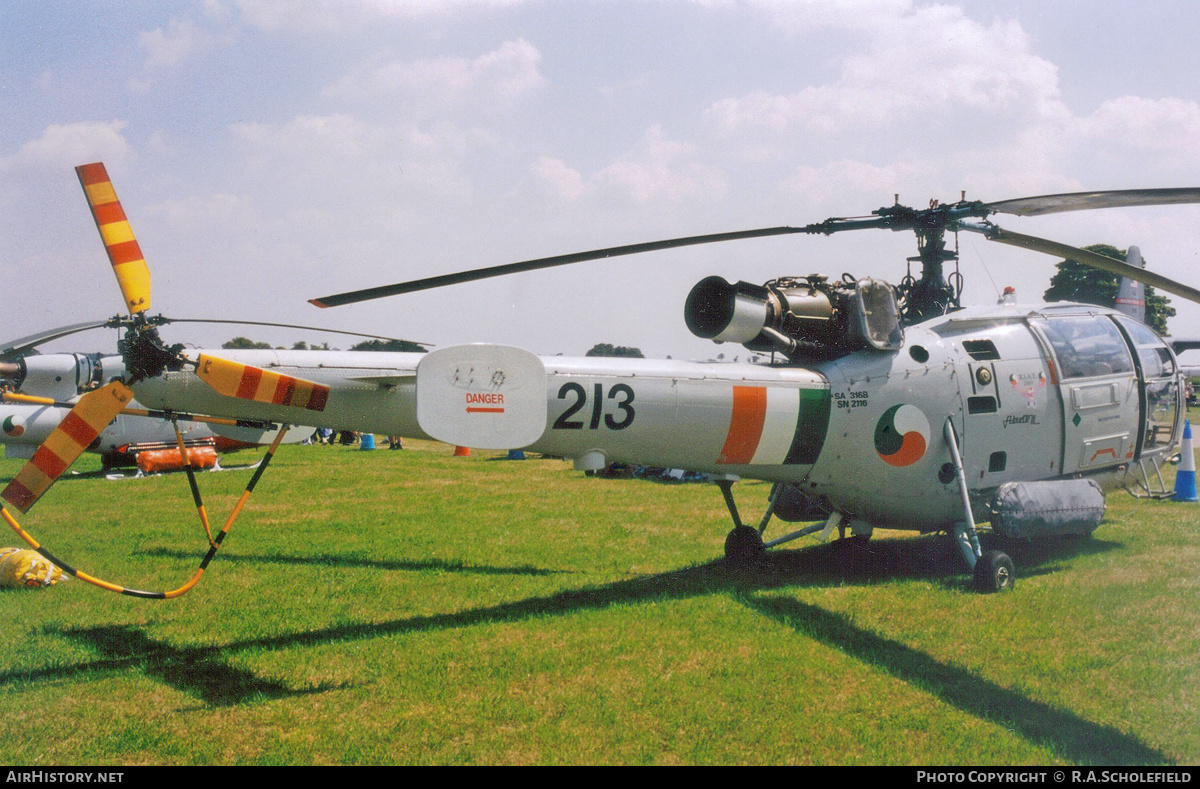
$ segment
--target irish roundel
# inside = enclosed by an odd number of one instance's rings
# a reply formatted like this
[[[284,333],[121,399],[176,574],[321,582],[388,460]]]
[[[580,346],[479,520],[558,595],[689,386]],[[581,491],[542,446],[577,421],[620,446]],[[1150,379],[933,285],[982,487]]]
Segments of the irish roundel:
[[[882,416],[876,426],[874,438],[876,451],[887,464],[899,467],[911,465],[922,458],[929,444],[930,432],[929,422],[921,410],[910,404],[901,404],[889,408]]]
[[[3,420],[2,427],[5,434],[11,437],[18,437],[22,435],[25,429],[20,419],[13,416],[8,416]]]

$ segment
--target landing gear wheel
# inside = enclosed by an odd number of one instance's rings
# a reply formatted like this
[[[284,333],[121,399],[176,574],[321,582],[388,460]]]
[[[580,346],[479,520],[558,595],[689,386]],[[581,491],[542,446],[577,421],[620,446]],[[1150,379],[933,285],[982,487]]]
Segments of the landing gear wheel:
[[[1015,584],[1015,575],[1013,562],[1005,553],[995,550],[985,552],[978,560],[974,570],[974,587],[977,592],[988,593],[998,592],[1013,588]]]
[[[748,526],[742,525],[734,528],[727,536],[725,543],[725,559],[734,564],[742,565],[751,563],[763,556],[765,549],[761,538],[757,530]]]

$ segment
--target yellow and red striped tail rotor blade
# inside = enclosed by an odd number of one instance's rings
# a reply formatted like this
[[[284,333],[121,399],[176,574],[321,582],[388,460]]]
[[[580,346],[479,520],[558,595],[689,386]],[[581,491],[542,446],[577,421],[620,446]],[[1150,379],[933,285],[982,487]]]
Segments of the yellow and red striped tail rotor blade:
[[[103,163],[93,163],[75,167],[127,306],[131,315],[150,310],[151,298],[150,273],[132,229],[125,215]]]
[[[133,399],[132,390],[117,381],[113,383],[84,395],[36,451],[34,455],[0,494],[2,498],[22,513],[27,512],[58,478],[93,442],[118,413]]]
[[[197,375],[217,392],[226,396],[266,403],[307,409],[313,411],[324,411],[329,393],[328,386],[233,361],[201,354],[197,362]]]

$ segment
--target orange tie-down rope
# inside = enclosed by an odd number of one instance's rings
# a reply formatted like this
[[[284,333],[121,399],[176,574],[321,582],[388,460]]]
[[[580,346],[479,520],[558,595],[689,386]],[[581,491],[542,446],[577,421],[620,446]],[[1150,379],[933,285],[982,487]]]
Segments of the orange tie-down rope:
[[[210,548],[193,575],[186,583],[174,590],[163,592],[144,591],[120,586],[90,575],[73,567],[59,559],[38,543],[18,523],[5,506],[0,505],[0,515],[19,536],[36,551],[69,575],[109,591],[136,597],[155,599],[171,599],[181,596],[191,590],[198,582],[217,551],[269,463],[287,431],[286,425],[278,433],[222,528],[215,538],[209,538]],[[208,529],[207,517],[200,499],[190,463],[184,453],[183,457],[198,511],[207,533]]]

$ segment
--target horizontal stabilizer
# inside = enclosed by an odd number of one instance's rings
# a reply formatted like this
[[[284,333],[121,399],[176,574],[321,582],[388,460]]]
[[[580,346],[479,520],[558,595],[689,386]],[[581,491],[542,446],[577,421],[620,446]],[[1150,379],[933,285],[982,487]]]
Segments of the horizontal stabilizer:
[[[416,403],[418,424],[423,431],[437,440],[458,446],[486,449],[518,449],[536,442],[545,430],[548,410],[546,396],[546,372],[542,361],[531,352],[510,346],[479,344],[456,346],[436,350],[422,357],[417,367]]]

